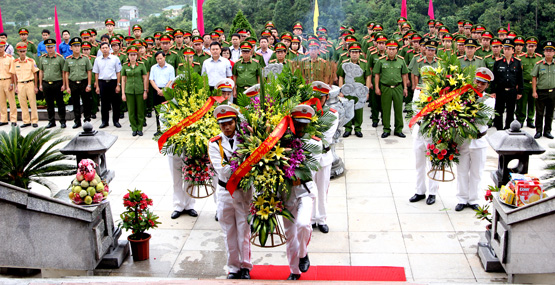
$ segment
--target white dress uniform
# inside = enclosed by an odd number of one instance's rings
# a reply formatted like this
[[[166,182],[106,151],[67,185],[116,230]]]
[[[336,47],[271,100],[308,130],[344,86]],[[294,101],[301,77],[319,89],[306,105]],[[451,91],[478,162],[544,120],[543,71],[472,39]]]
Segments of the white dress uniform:
[[[483,136],[478,139],[466,140],[459,148],[460,155],[457,167],[457,195],[456,195],[459,204],[467,204],[474,205],[478,204],[480,200],[478,195],[479,191],[479,186],[481,181],[486,159],[488,143],[485,136]],[[489,107],[494,108],[495,106],[495,98],[487,98],[483,103]],[[488,131],[488,126],[478,126],[479,131],[482,133]]]
[[[221,185],[217,185],[218,196],[217,213],[220,225],[226,237],[225,242],[227,253],[227,265],[229,272],[235,273],[239,273],[241,269],[252,270],[251,255],[251,245],[250,241],[251,233],[247,218],[249,214],[249,208],[252,197],[252,191],[244,191],[239,188],[235,190],[232,197],[227,189]],[[224,164],[232,155],[237,148],[236,136],[231,137],[234,141],[233,147],[230,144],[230,139],[222,133],[210,141],[208,150],[211,162],[217,174],[217,179],[226,184],[233,172],[228,164]],[[222,149],[225,154],[223,158],[221,154]]]
[[[327,152],[322,154],[319,161],[320,165],[320,169],[316,172],[313,173],[313,180],[317,186],[317,190],[315,193],[315,203],[312,218],[312,224],[316,223],[319,224],[326,224],[327,214],[326,208],[328,191],[330,183],[330,176],[332,165],[334,159],[332,151],[328,150]],[[330,109],[330,112],[336,117],[330,129],[326,131],[323,135],[329,147],[333,141],[333,137],[338,127],[339,119],[337,111]]]
[[[431,168],[431,164],[430,160],[426,157],[427,147],[428,144],[432,143],[431,139],[423,137],[419,132],[420,125],[416,124],[413,128],[412,132],[413,134],[413,146],[415,158],[416,182],[416,194],[421,195],[425,195],[427,191],[429,195],[437,195],[438,190],[439,186],[439,182],[431,179],[428,177],[427,173]],[[419,100],[420,89],[416,89],[414,94],[413,101]],[[426,186],[426,181],[428,182]]]
[[[191,198],[186,192],[186,190],[189,184],[184,181],[183,175],[183,171],[184,163],[182,155],[167,154],[168,159],[170,171],[173,183],[173,211],[180,211],[193,209],[195,204],[195,199]]]
[[[301,274],[299,267],[299,259],[305,257],[308,253],[308,245],[310,241],[312,232],[311,220],[315,194],[318,190],[314,182],[310,181],[292,187],[290,196],[285,203],[285,207],[291,212],[295,219],[293,223],[287,219],[283,219],[287,242],[286,247],[290,270],[292,274]],[[311,138],[308,143],[320,145],[322,148],[322,141]],[[319,162],[321,154],[317,154],[313,157]]]

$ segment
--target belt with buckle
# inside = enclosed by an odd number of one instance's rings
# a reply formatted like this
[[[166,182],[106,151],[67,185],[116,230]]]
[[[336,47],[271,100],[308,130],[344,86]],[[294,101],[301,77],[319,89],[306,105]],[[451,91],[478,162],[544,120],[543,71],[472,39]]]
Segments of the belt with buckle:
[[[102,82],[108,83],[116,79],[110,79],[106,80],[102,79],[99,79],[99,81],[104,81]]]
[[[538,90],[538,92],[545,92],[552,93],[555,89],[541,89],[543,90]]]
[[[83,82],[81,81],[69,81],[75,84],[80,84]]]
[[[27,83],[35,81],[33,80],[30,80],[26,81],[21,81],[18,83]]]
[[[226,188],[227,184],[228,183],[224,182],[223,181],[218,179],[218,185],[224,188]]]
[[[504,88],[505,91],[509,91],[514,89],[516,88]]]

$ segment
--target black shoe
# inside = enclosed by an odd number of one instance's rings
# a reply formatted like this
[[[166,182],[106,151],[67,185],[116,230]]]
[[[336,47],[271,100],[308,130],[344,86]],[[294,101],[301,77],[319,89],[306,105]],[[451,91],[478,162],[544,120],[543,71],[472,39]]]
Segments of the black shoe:
[[[198,215],[198,213],[193,209],[188,209],[190,210],[185,210],[181,213],[186,214],[193,217],[197,217]]]
[[[66,123],[65,122],[60,124],[62,125],[60,127],[63,129],[67,127]]]
[[[121,119],[123,119],[124,118],[124,114],[120,114],[119,117]]]
[[[100,128],[101,128],[101,129],[106,127],[110,125],[107,123],[100,123],[102,124],[98,127]]]
[[[468,207],[474,210],[478,210],[479,209],[479,205],[475,204],[467,204],[467,208]]]
[[[143,132],[141,131],[137,131],[137,133],[139,136],[143,136]]]
[[[174,211],[171,215],[171,219],[176,219],[181,216],[182,212],[180,211]]]
[[[8,125],[8,122],[0,122],[0,126]]]
[[[307,272],[310,266],[310,261],[308,255],[308,254],[304,257],[299,259],[299,270],[304,273],[305,272]]]
[[[122,127],[120,123],[118,122],[114,122],[114,126],[117,128],[121,128]]]
[[[146,120],[143,124],[143,127],[146,127],[147,125]]]
[[[218,222],[219,221],[217,213],[217,211],[214,218],[216,219],[214,220]]]
[[[16,127],[17,125],[17,123],[13,122],[12,121],[11,126]]]
[[[544,133],[543,136],[549,139],[553,139],[555,137],[549,133]]]
[[[417,202],[422,200],[426,198],[426,195],[424,194],[416,194],[412,196],[409,200],[409,202]]]
[[[96,119],[97,118],[96,114],[92,114],[91,117],[92,119]]]
[[[241,272],[240,279],[251,279],[249,270],[245,268],[242,268],[240,274]]]
[[[535,128],[536,127],[534,123],[533,122],[531,123],[527,123],[527,127],[531,128]]]
[[[346,138],[350,136],[351,135],[351,131],[345,131],[345,133],[343,135],[344,138]]]
[[[36,124],[32,124],[33,128],[38,128],[38,124],[34,123]]]
[[[137,136],[137,131],[133,131],[132,134],[132,136]]]
[[[27,124],[22,124],[21,127],[22,128],[28,127],[32,125],[29,123]]]
[[[71,127],[74,129],[78,128],[82,126],[81,123],[76,123]]]
[[[46,127],[46,129],[52,128],[56,126],[56,124],[52,122],[49,122]]]
[[[378,122],[374,122],[373,124],[372,122],[372,127],[377,128],[378,126]]]
[[[230,272],[229,274],[228,272],[227,279],[239,279],[241,278],[241,274],[240,272],[236,273],[234,273]]]
[[[383,134],[382,132],[381,138],[386,138],[391,135],[390,134],[389,132],[388,132],[384,132]]]
[[[428,205],[431,205],[435,203],[436,201],[436,196],[434,195],[429,195],[426,201],[427,206]]]
[[[539,139],[542,135],[542,133],[541,132],[537,132],[534,136],[534,139]]]
[[[158,136],[162,134],[162,132],[158,131],[156,132],[155,132],[154,136]]]
[[[312,227],[314,230],[317,226],[317,224],[315,223],[314,224],[313,222]]]
[[[355,135],[360,138],[364,137],[363,136],[363,134],[359,131],[355,131]]]
[[[291,273],[289,277],[288,276],[287,280],[299,280],[301,276],[300,274],[295,274]]]
[[[455,208],[455,211],[461,211],[468,205],[466,204],[457,204]]]
[[[323,233],[328,233],[329,231],[329,227],[325,224],[318,224],[318,229]]]
[[[397,132],[399,133],[394,133],[394,135],[402,138],[406,138],[406,135],[401,132]]]

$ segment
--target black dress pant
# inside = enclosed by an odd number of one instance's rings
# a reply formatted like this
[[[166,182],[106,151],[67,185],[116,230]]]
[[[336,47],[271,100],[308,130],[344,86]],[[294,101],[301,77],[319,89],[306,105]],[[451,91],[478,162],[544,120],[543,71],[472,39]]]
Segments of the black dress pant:
[[[502,88],[496,92],[495,110],[496,114],[494,120],[494,125],[498,131],[503,129],[503,115],[506,110],[505,125],[505,129],[509,128],[511,123],[514,119],[514,116],[516,104],[517,90],[513,88],[509,89]]]
[[[114,123],[119,122],[120,108],[119,104],[121,100],[118,100],[115,90],[117,86],[117,79],[111,80],[98,80],[99,84],[101,101],[101,119],[103,123],[108,124],[109,120],[109,112],[111,107],[113,112],[112,114],[113,118],[112,119]]]
[[[45,98],[47,104],[48,120],[51,124],[55,122],[55,105],[57,106],[60,123],[64,123],[66,122],[65,118],[66,114],[65,105],[63,98],[63,92],[60,90],[63,84],[63,80],[57,81],[43,81],[42,85]]]
[[[536,106],[536,132],[541,133],[543,127],[543,133],[551,133],[555,102],[555,90],[552,88],[550,93],[549,90],[537,90],[538,97],[535,104]]]
[[[83,103],[83,113],[85,121],[90,121],[91,117],[91,99],[90,94],[86,92],[86,89],[88,81],[86,79],[81,81],[69,81],[69,87],[71,91],[71,97],[73,102],[74,116],[74,123],[80,123],[81,117],[81,110],[80,99]]]

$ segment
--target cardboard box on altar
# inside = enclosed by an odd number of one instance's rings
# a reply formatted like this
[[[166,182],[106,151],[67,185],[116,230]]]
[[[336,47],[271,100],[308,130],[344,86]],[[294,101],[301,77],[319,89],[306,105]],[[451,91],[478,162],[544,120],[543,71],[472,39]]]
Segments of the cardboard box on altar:
[[[538,178],[526,174],[526,175],[511,173],[511,180],[508,184],[508,189],[502,189],[500,194],[500,198],[505,202],[520,207],[536,202],[542,199],[544,195],[541,183],[540,183]],[[514,199],[511,199],[511,196],[514,196]]]

